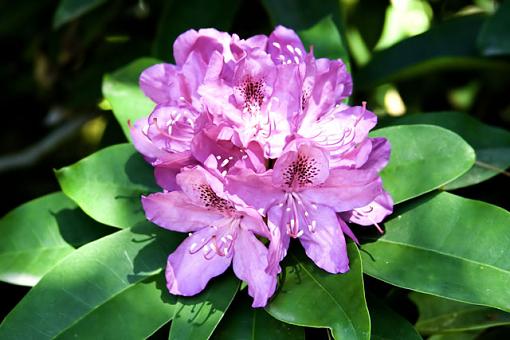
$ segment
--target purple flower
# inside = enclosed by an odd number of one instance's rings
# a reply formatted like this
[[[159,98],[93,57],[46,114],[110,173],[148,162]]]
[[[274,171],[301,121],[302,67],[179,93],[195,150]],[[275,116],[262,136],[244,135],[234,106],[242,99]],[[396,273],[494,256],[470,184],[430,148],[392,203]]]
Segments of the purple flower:
[[[268,216],[268,222],[272,235],[272,241],[270,247],[270,265],[267,272],[274,273],[279,271],[279,262],[286,254],[290,237],[299,238],[307,254],[318,266],[331,273],[348,272],[348,261],[342,229],[343,221],[337,218],[336,212],[350,211],[355,208],[362,207],[373,201],[383,190],[378,172],[371,169],[329,169],[328,153],[311,143],[303,142],[294,144],[294,148],[285,152],[275,163],[274,169],[261,174],[256,174],[252,170],[239,168],[236,172],[228,176],[229,190],[238,195],[246,202]]]
[[[275,291],[277,274],[281,271],[279,263],[285,257],[291,238],[298,238],[309,256],[318,266],[331,273],[345,273],[349,268],[344,234],[358,242],[348,224],[377,225],[393,210],[392,198],[384,191],[379,173],[389,160],[390,144],[383,138],[369,138],[368,133],[376,124],[378,118],[363,105],[350,107],[341,102],[352,93],[352,80],[342,61],[314,57],[313,50],[307,51],[294,31],[278,25],[269,37],[259,35],[245,39],[212,29],[190,30],[178,37],[174,44],[175,65],[165,63],[152,66],[141,74],[140,83],[142,91],[157,104],[150,116],[137,121],[130,127],[135,147],[155,169],[156,180],[164,191],[141,198],[147,218],[156,224],[171,230],[190,233],[189,237],[169,256],[166,272],[168,288],[172,294],[190,296],[202,291],[209,280],[225,271],[232,264],[237,276],[248,283],[248,292],[254,299],[253,306],[264,306]],[[269,240],[268,249],[256,236]]]
[[[222,181],[200,166],[182,170],[177,176],[177,183],[181,191],[153,194],[142,198],[143,207],[149,220],[167,229],[180,232],[189,232],[190,234],[176,250],[169,256],[166,269],[167,286],[171,294],[189,296],[194,295],[203,290],[210,279],[224,272],[232,262],[235,275],[248,283],[248,293],[254,298],[253,307],[265,306],[269,297],[274,293],[276,285],[276,276],[267,274],[265,270],[268,264],[267,249],[255,235],[270,238],[267,227],[258,213],[252,208],[247,207],[242,201],[225,193]]]

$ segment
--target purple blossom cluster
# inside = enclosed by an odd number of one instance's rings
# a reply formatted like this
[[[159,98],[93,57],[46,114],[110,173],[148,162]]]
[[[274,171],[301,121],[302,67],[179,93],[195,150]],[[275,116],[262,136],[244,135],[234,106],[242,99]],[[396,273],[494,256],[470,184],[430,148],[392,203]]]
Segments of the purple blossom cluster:
[[[342,61],[314,57],[312,47],[308,53],[293,30],[279,26],[269,36],[259,35],[245,39],[212,29],[189,30],[178,37],[173,46],[176,64],[157,64],[145,70],[140,77],[141,90],[157,104],[152,113],[130,126],[135,147],[155,169],[155,178],[164,191],[141,198],[148,219],[160,227],[190,234],[169,257],[166,269],[167,286],[171,294],[187,296],[195,295],[204,289],[210,279],[222,273],[232,264],[236,276],[247,283],[254,307],[264,306],[275,291],[281,261],[286,255],[291,238],[299,239],[307,254],[319,267],[330,273],[344,273],[350,270],[344,233],[357,241],[346,223],[353,222],[363,226],[375,225],[392,212],[393,200],[383,188],[379,172],[389,162],[390,144],[383,138],[368,138],[368,132],[376,125],[377,117],[364,106],[349,106],[341,102],[352,92],[352,81]]]

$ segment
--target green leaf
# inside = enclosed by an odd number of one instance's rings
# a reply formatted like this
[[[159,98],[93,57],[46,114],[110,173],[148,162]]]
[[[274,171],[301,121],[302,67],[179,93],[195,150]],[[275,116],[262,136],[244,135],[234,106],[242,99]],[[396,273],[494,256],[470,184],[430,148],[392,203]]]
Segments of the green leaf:
[[[153,51],[155,56],[164,60],[169,60],[172,56],[172,49],[173,43],[178,36],[189,29],[197,29],[207,27],[213,27],[221,31],[230,31],[235,17],[241,4],[241,0],[217,0],[213,1],[207,0],[189,0],[185,1],[171,1],[167,2],[159,21],[158,30],[154,44]]]
[[[0,339],[50,339],[62,334],[81,321],[90,322],[93,313],[103,314],[109,307],[104,304],[116,304],[119,295],[130,294],[127,290],[139,283],[159,273],[164,265],[167,257],[181,239],[178,234],[145,223],[129,229],[122,230],[91,243],[85,245],[68,256],[43,277],[37,285],[33,287],[4,320],[0,326]],[[118,315],[119,333],[123,326],[122,315]],[[117,311],[117,313],[131,313],[130,310]],[[139,304],[148,303],[140,299]],[[101,330],[96,326],[97,333]],[[168,294],[163,289],[162,294]],[[137,308],[137,304],[130,307]]]
[[[213,337],[213,339],[222,340],[226,340],[230,339],[235,340],[245,339],[258,340],[272,339],[277,340],[305,340],[304,328],[297,327],[289,324],[283,323],[270,316],[267,312],[262,309],[256,308],[252,308],[250,299],[245,297],[236,300],[231,308],[227,317],[223,319]]]
[[[506,63],[487,60],[482,59],[478,54],[476,44],[476,39],[485,18],[479,15],[469,15],[446,21],[419,35],[404,40],[387,49],[374,53],[372,60],[356,74],[354,82],[358,89],[364,89],[371,88],[382,83],[404,79],[441,70],[482,68],[487,67],[509,69]]]
[[[371,330],[371,340],[383,340],[396,339],[417,340],[422,339],[421,337],[410,323],[405,319],[386,305],[383,301],[371,294],[367,294],[367,299],[371,322],[372,323]]]
[[[484,124],[467,114],[458,112],[437,112],[430,113],[406,115],[400,118],[391,121],[392,125],[413,124],[431,124],[440,126],[448,129],[458,134],[470,144],[475,150],[477,160],[474,166],[465,174],[459,178],[447,184],[444,189],[449,190],[476,184],[495,176],[505,169],[510,166],[510,132],[503,129]]]
[[[349,57],[348,52],[342,41],[342,38],[331,16],[328,16],[320,21],[312,27],[308,29],[299,31],[299,34],[306,49],[313,45],[314,47],[314,53],[316,57],[335,59],[342,59],[347,65],[349,68]]]
[[[502,1],[496,13],[492,16],[488,18],[482,28],[478,37],[478,46],[483,55],[491,56],[510,55],[510,27],[509,23],[510,19],[510,1]]]
[[[10,212],[0,220],[0,231],[2,235],[0,246],[0,280],[14,284],[30,286],[35,285],[46,272],[67,255],[73,252],[75,248],[108,234],[108,229],[91,220],[68,198],[61,191],[35,199],[20,206]]]
[[[348,254],[350,261],[350,271],[345,274],[332,275],[317,267],[307,259],[301,251],[297,256],[294,252],[290,252],[288,265],[284,269],[284,281],[279,291],[272,302],[266,307],[267,312],[277,319],[292,324],[300,326],[330,328],[335,339],[368,339],[370,335],[370,320],[365,299],[359,252],[355,244],[348,243]]]
[[[133,122],[150,114],[155,105],[152,101],[143,94],[139,87],[139,77],[143,70],[150,66],[161,62],[160,60],[152,58],[141,58],[110,74],[105,75],[103,80],[102,91],[104,96],[111,106],[114,114],[128,140],[131,140],[128,123],[128,121]]]
[[[428,337],[428,340],[473,340],[477,339],[481,332],[479,331],[471,331],[469,332],[462,332],[448,333],[432,335],[433,336]]]
[[[127,288],[96,308],[58,335],[57,339],[95,339],[99,338],[108,339],[142,339],[148,337],[172,318],[178,306],[176,298],[167,293],[165,286],[165,279],[163,273],[150,278]]]
[[[169,339],[208,339],[220,322],[235,296],[239,287],[239,282],[233,274],[224,275],[213,282],[214,286],[209,288],[204,292],[194,297],[178,297],[179,305],[174,315],[169,335]]]
[[[510,325],[510,314],[496,309],[454,301],[430,295],[413,292],[410,295],[411,300],[417,304],[419,311],[419,318],[416,324],[417,329],[424,334],[430,334],[448,332],[456,332],[483,329],[496,326],[505,325]]]
[[[489,306],[508,311],[510,310],[510,291],[507,286],[510,281],[510,263],[507,259],[510,255],[510,213],[498,207],[482,202],[462,198],[449,193],[444,192],[436,195],[430,195],[414,201],[394,212],[393,217],[385,223],[386,231],[384,235],[377,239],[370,237],[366,240],[374,242],[363,244],[362,251],[363,266],[365,273],[394,285],[417,291],[465,302]]]
[[[122,228],[130,227],[146,220],[140,201],[140,196],[158,190],[154,180],[152,169],[133,148],[131,144],[119,144],[101,150],[81,160],[73,165],[57,170],[56,175],[64,193],[72,199],[92,218],[102,223],[112,226]]]
[[[379,129],[371,133],[371,137],[384,137],[390,140],[391,146],[391,156],[389,164],[381,173],[385,189],[389,191],[393,199],[397,203],[413,198],[438,188],[457,178],[469,170],[474,163],[475,159],[474,151],[464,140],[454,133],[441,127],[426,125],[409,125],[405,126],[398,126]]]
[[[54,30],[90,11],[106,2],[108,0],[60,0],[59,4],[55,13],[53,21]]]
[[[341,58],[349,68],[349,56],[345,38],[343,23],[341,16],[341,10],[339,2],[335,0],[314,1],[300,0],[282,0],[278,1],[264,0],[262,2],[269,14],[273,25],[283,25],[298,31],[306,48],[313,44],[317,56],[333,58]]]

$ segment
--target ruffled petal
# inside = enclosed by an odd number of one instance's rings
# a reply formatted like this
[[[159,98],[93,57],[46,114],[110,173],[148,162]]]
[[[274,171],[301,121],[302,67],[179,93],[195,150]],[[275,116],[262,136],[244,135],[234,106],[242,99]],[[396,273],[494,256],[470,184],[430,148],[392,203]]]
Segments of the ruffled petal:
[[[372,144],[372,150],[367,160],[362,167],[364,169],[371,169],[377,171],[381,171],[388,163],[390,158],[391,150],[391,146],[389,142],[386,138],[371,138]]]
[[[221,274],[229,267],[232,260],[232,256],[221,256],[212,251],[206,243],[204,246],[204,240],[210,240],[214,232],[213,228],[204,228],[184,240],[181,244],[168,258],[166,270],[166,274],[167,288],[171,294],[186,296],[192,296],[202,291],[210,280],[212,278]]]
[[[285,64],[294,63],[298,64],[304,61],[306,53],[305,49],[299,37],[294,31],[283,26],[277,26],[271,34],[267,42],[267,51],[271,56],[272,59],[275,64]]]
[[[349,269],[349,261],[347,253],[345,240],[337,217],[334,211],[328,207],[324,206],[318,206],[316,210],[309,211],[310,215],[309,219],[313,221],[313,228],[302,228],[304,232],[300,238],[300,241],[304,248],[307,255],[311,259],[321,268],[331,273],[346,273]]]
[[[145,211],[146,216],[148,220],[160,226],[173,231],[186,232],[195,231],[210,225],[224,217],[223,215],[219,213],[194,204],[181,192],[171,192],[169,193],[157,193],[142,197],[142,205]]]
[[[273,206],[268,212],[268,225],[271,235],[268,253],[268,266],[266,270],[268,273],[273,275],[278,274],[281,270],[279,263],[286,256],[290,241],[290,236],[287,234],[286,227],[287,220],[284,220],[283,211],[280,206]]]
[[[304,191],[300,194],[309,201],[313,203],[326,205],[338,212],[346,211],[364,206],[374,200],[377,195],[379,195],[382,189],[381,180],[377,171],[353,169],[332,169],[328,179],[323,185],[309,188]]]
[[[281,200],[283,196],[282,190],[273,186],[272,181],[271,170],[264,173],[258,174],[252,170],[244,168],[234,168],[232,174],[227,175],[227,188],[229,192],[238,196],[245,201],[248,205],[252,206],[261,213],[264,214],[270,206]]]
[[[252,307],[264,307],[267,303],[268,299],[274,294],[276,287],[276,276],[267,274],[265,270],[267,266],[268,262],[267,258],[268,252],[266,248],[251,232],[244,230],[240,230],[235,241],[234,247],[233,266],[234,271],[237,277],[248,283],[248,294],[253,297],[253,302]]]
[[[152,66],[144,70],[140,76],[139,83],[142,92],[153,101],[158,104],[166,104],[175,103],[180,96],[179,90],[178,77],[177,78],[178,71],[175,65],[165,63],[161,63]]]
[[[393,212],[393,201],[390,195],[386,191],[382,191],[374,200],[365,206],[355,209],[351,211],[342,213],[341,216],[348,221],[361,225],[366,226],[374,225],[384,220],[385,217],[389,215]]]

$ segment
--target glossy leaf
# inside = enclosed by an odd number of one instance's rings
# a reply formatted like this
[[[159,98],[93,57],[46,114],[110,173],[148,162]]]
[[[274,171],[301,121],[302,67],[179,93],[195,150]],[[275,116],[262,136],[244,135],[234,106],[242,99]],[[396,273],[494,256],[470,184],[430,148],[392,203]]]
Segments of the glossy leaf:
[[[347,245],[350,262],[350,271],[345,274],[332,275],[322,270],[305,257],[303,252],[296,253],[292,252],[288,255],[288,263],[284,270],[284,280],[279,291],[272,302],[265,308],[272,316],[281,321],[300,326],[330,328],[335,339],[368,339],[370,335],[370,320],[365,300],[359,252],[355,244],[351,243]]]
[[[475,162],[475,155],[473,149],[461,138],[456,134],[450,131],[436,126],[426,125],[410,125],[408,126],[398,126],[379,129],[371,133],[371,137],[384,137],[390,140],[391,146],[391,156],[389,164],[381,173],[385,189],[391,194],[396,204],[418,196],[443,186],[467,172]]]
[[[471,330],[483,329],[495,326],[506,325],[510,325],[510,313],[504,312],[497,309],[454,301],[430,295],[413,292],[410,295],[411,300],[415,302],[418,307],[419,313],[419,318],[416,324],[417,329],[424,334],[430,334],[448,332],[457,332]]]
[[[4,320],[0,326],[0,339],[49,339],[62,334],[82,320],[93,318],[92,313],[101,313],[106,304],[114,304],[120,294],[129,294],[125,292],[135,285],[161,272],[168,255],[176,246],[181,239],[180,235],[157,227],[148,223],[144,223],[135,227],[123,230],[86,245],[69,255],[43,277],[39,283],[34,287],[29,292]]]
[[[405,319],[386,305],[382,300],[370,294],[367,294],[367,299],[371,322],[371,339],[374,340],[400,339],[413,340],[423,339],[421,337],[410,323]]]
[[[230,309],[227,317],[223,319],[218,328],[213,335],[213,339],[220,340],[238,340],[242,339],[259,340],[271,339],[278,340],[304,340],[305,336],[304,332],[304,328],[297,327],[286,323],[281,322],[272,317],[263,309],[251,307],[251,302],[249,298],[244,297],[235,300]]]
[[[192,297],[178,297],[179,304],[174,315],[169,335],[169,339],[204,339],[208,339],[222,319],[235,296],[239,286],[239,281],[231,274],[223,274],[222,276],[214,280],[204,292],[199,295]]]
[[[209,27],[213,27],[221,31],[230,31],[234,18],[237,13],[242,0],[217,0],[213,1],[207,0],[188,0],[186,1],[168,1],[159,19],[158,30],[153,49],[154,55],[164,60],[168,60],[172,59],[172,46],[177,36],[189,29],[196,29]]]
[[[101,150],[81,160],[73,165],[57,170],[56,174],[62,189],[64,193],[76,202],[89,216],[102,223],[121,228],[129,227],[146,220],[140,201],[141,195],[159,190],[154,182],[152,169],[135,150],[131,144],[119,144]]]
[[[143,70],[150,66],[161,62],[160,60],[152,58],[141,58],[112,73],[104,76],[102,90],[104,96],[110,104],[114,114],[128,140],[132,140],[129,131],[128,121],[133,122],[140,118],[148,116],[151,112],[155,105],[152,101],[143,94],[139,87],[139,77]]]
[[[431,72],[436,72],[441,69],[467,69],[488,67],[503,68],[509,68],[506,64],[482,59],[477,52],[476,41],[478,33],[484,21],[484,17],[479,15],[470,15],[452,19],[440,24],[421,34],[404,40],[387,49],[374,53],[372,60],[356,74],[354,82],[358,89],[367,89],[382,83],[403,79]]]
[[[510,55],[510,27],[509,23],[510,19],[510,1],[502,1],[497,11],[492,17],[488,18],[483,26],[478,38],[478,46],[483,54],[487,56],[491,56]]]
[[[465,174],[459,178],[445,185],[445,190],[454,189],[479,183],[498,174],[503,170],[510,166],[510,132],[502,129],[484,124],[472,117],[466,114],[458,112],[437,112],[431,113],[407,115],[391,121],[391,125],[414,124],[431,124],[440,126],[448,129],[458,134],[475,149],[476,157],[476,161],[473,167]]]
[[[164,275],[162,273],[129,287],[95,309],[60,334],[56,339],[93,339],[97,338],[110,339],[142,339],[148,337],[172,318],[178,306],[175,298],[166,292]]]
[[[306,49],[313,45],[315,57],[334,59],[342,59],[348,66],[349,56],[347,50],[343,43],[339,32],[331,16],[328,16],[310,28],[299,32],[301,38]]]
[[[456,332],[452,333],[436,334],[429,337],[428,336],[428,340],[473,340],[478,339],[479,334],[480,336],[480,331],[472,331],[468,332]]]
[[[58,28],[63,25],[69,22],[90,11],[106,2],[108,0],[60,0],[53,21],[53,27]]]
[[[413,290],[469,303],[484,305],[510,311],[510,291],[507,286],[510,281],[510,213],[500,208],[483,202],[466,199],[444,192],[435,195],[431,195],[412,202],[396,211],[385,224],[386,230],[382,237],[364,239],[373,243],[362,244],[362,252],[363,266],[365,273],[394,285]]]
[[[269,14],[273,25],[283,25],[298,31],[303,41],[305,48],[309,48],[312,44],[317,51],[316,55],[323,57],[340,58],[349,66],[349,55],[344,36],[344,29],[342,25],[341,13],[341,9],[338,1],[332,0],[317,1],[297,0],[282,0],[278,1],[264,0],[262,2]]]
[[[0,280],[14,284],[30,286],[35,285],[46,272],[67,255],[73,252],[75,248],[108,234],[109,229],[93,221],[87,216],[68,198],[61,191],[35,199],[20,206],[10,212],[0,220],[0,232],[2,236],[2,242],[0,242]]]

